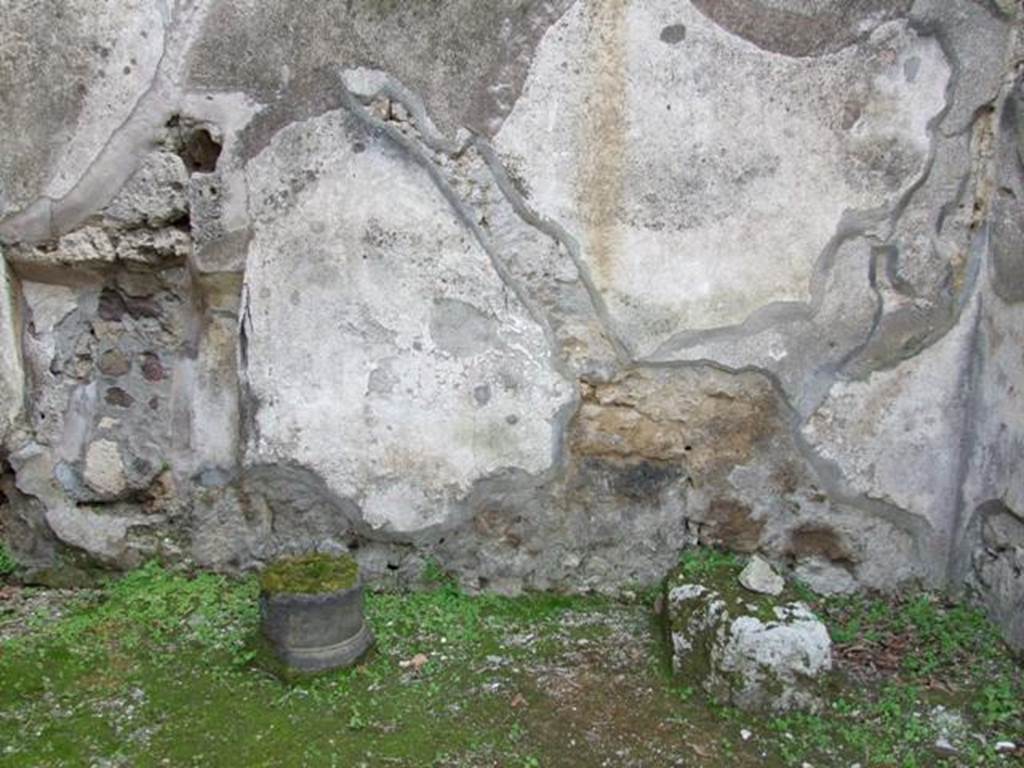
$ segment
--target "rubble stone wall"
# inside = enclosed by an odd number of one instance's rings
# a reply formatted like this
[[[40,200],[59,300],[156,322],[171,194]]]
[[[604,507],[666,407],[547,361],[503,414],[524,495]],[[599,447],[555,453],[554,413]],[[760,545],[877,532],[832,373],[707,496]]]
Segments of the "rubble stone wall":
[[[409,581],[433,558],[471,589],[617,589],[662,579],[684,547],[701,542],[764,555],[822,592],[899,588],[912,583],[969,591],[1024,645],[1024,42],[1017,0],[367,0],[254,3],[243,0],[74,0],[49,5],[13,0],[0,33],[0,474],[2,537],[32,575],[49,580],[97,566],[127,568],[154,556],[225,569],[252,568],[285,551],[349,548],[372,578]]]

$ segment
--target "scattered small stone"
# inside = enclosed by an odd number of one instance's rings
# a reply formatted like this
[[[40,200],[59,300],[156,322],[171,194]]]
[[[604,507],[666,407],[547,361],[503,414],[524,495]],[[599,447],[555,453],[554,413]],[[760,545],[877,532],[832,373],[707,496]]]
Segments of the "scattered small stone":
[[[428,663],[429,659],[427,655],[422,653],[418,653],[410,659],[399,661],[399,667],[403,669],[412,668],[414,672],[418,672]]]
[[[753,592],[775,596],[780,595],[785,587],[784,579],[776,573],[770,564],[759,555],[754,555],[739,576],[739,582],[745,588]]]
[[[131,363],[129,358],[120,349],[109,349],[101,354],[98,363],[98,367],[103,374],[114,377],[121,376],[129,372]]]
[[[998,741],[995,745],[995,751],[998,753],[1009,753],[1017,751],[1017,745],[1011,741]]]
[[[744,741],[748,741],[752,736],[752,732],[746,729],[741,729],[740,732],[741,739]]]
[[[949,756],[959,754],[958,743],[962,743],[968,737],[968,728],[959,712],[952,711],[939,704],[930,711],[930,719],[936,730],[937,736],[933,747],[938,754]]]

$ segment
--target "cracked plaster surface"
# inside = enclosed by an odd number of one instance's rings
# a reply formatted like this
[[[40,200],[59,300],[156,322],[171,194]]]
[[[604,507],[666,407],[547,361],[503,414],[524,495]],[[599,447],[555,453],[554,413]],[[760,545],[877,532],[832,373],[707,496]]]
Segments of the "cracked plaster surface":
[[[247,567],[289,547],[358,546],[368,573],[412,578],[428,553],[441,558],[470,585],[508,590],[654,579],[685,544],[703,540],[762,550],[824,590],[966,579],[982,520],[1021,512],[1005,474],[1020,438],[995,434],[981,412],[1011,406],[1018,371],[1001,357],[1015,295],[1012,217],[1020,181],[1011,177],[1020,19],[969,0],[859,5],[854,13],[808,0],[669,3],[596,0],[478,9],[450,1],[432,18],[350,2],[346,27],[316,3],[290,25],[288,4],[255,10],[236,1],[124,3],[102,20],[84,6],[51,21],[65,48],[0,64],[0,82],[26,85],[43,76],[59,85],[36,104],[7,89],[5,161],[0,162],[0,235],[6,261],[0,399],[15,484],[6,515],[21,534],[26,559],[53,557],[46,536],[117,566],[153,550],[222,567]],[[712,472],[694,456],[750,429],[750,453]],[[31,46],[44,27],[16,3],[8,52]],[[998,561],[982,568],[997,614],[1011,597]],[[190,167],[189,143],[201,135],[219,147],[211,168]],[[288,61],[251,54],[283,29]],[[106,506],[103,527],[90,508],[69,517],[68,497]],[[421,44],[408,51],[393,28],[419,28]],[[694,422],[665,407],[686,402]],[[768,402],[761,422],[741,415]],[[72,66],[86,90],[58,73]],[[458,54],[451,40],[476,41]]]

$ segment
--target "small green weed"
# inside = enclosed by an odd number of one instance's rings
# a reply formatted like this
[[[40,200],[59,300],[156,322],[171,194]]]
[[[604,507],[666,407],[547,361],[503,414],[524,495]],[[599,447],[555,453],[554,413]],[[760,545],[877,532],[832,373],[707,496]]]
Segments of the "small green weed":
[[[421,575],[423,582],[429,585],[439,585],[451,581],[449,576],[437,560],[431,557],[426,560]]]
[[[1024,705],[1019,691],[1015,691],[1012,680],[1008,677],[1003,677],[981,687],[979,691],[973,706],[974,711],[981,723],[990,728],[1000,728],[1024,717]]]
[[[2,579],[14,572],[17,567],[17,563],[1,541],[0,544],[0,579]]]
[[[939,672],[953,673],[967,670],[966,662],[997,659],[1006,654],[998,633],[981,611],[966,605],[947,603],[939,596],[922,593],[898,600],[860,595],[832,598],[822,601],[821,609],[834,642],[840,645],[855,643],[865,646],[904,650],[900,660],[902,673],[913,679],[924,680]]]
[[[680,700],[684,702],[691,700],[696,692],[695,688],[692,686],[684,686],[677,689],[677,694]]]
[[[1020,672],[990,625],[974,611],[923,594],[896,601],[853,596],[819,600],[817,609],[858,648],[911,648],[914,654],[887,676],[836,688],[830,704],[817,714],[792,714],[768,720],[710,701],[693,681],[666,680],[656,665],[630,662],[626,675],[617,656],[589,658],[607,634],[618,653],[622,627],[643,632],[643,608],[599,598],[540,594],[515,598],[465,595],[449,575],[433,573],[433,589],[408,593],[368,592],[365,611],[378,640],[375,652],[360,666],[285,686],[250,663],[257,624],[258,579],[191,573],[150,564],[79,598],[30,622],[30,634],[0,643],[0,737],[11,765],[99,764],[110,759],[146,766],[153,754],[173,765],[303,765],[400,764],[420,767],[499,764],[534,768],[560,762],[569,735],[587,765],[590,734],[618,727],[613,740],[593,748],[606,750],[624,736],[672,755],[700,736],[699,755],[738,767],[814,764],[917,767],[934,766],[935,703],[962,717],[966,732],[984,735],[988,746],[968,737],[958,743],[965,766],[1013,765],[992,746],[999,737],[1015,740],[1024,729]],[[683,558],[688,579],[736,573],[741,559],[704,549]],[[630,676],[642,676],[642,697],[621,708],[608,703],[630,688]],[[609,625],[594,618],[636,615],[637,625]],[[588,676],[576,677],[571,671],[589,664]],[[137,720],[129,724],[121,715],[129,710]],[[739,739],[743,728],[756,735]],[[613,659],[602,679],[604,660]]]
[[[66,617],[58,623],[38,622],[35,645],[59,644],[82,656],[102,653],[112,636],[120,649],[131,649],[147,646],[155,647],[173,640],[187,640],[209,650],[244,654],[245,629],[254,622],[258,612],[256,601],[256,585],[253,580],[231,584],[225,576],[204,572],[193,577],[166,569],[153,562],[108,583],[99,603],[86,599],[73,603]]]
[[[738,573],[743,568],[743,562],[736,554],[707,547],[695,547],[684,552],[680,560],[680,572],[688,579],[699,581],[711,579],[734,571]]]
[[[873,681],[851,680],[849,694],[837,697],[822,716],[791,715],[773,720],[771,726],[780,753],[788,765],[837,759],[837,755],[862,764],[914,768],[934,765],[933,746],[937,733],[931,712],[938,703],[975,719],[971,731],[984,732],[989,739],[1024,731],[1024,693],[1019,666],[1002,642],[997,631],[979,610],[930,594],[922,593],[900,598],[860,595],[819,599],[815,602],[837,647],[850,646],[870,665],[877,658],[889,672],[872,671]],[[992,765],[999,759],[990,748],[982,748],[972,739],[958,745],[970,765]]]

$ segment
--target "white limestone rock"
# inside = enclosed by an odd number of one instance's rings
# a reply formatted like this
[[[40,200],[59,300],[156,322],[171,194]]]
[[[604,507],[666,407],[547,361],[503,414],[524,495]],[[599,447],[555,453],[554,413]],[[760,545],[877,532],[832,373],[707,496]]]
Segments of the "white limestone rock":
[[[8,257],[13,264],[24,268],[53,267],[84,269],[111,267],[119,262],[156,267],[184,262],[191,252],[192,244],[189,233],[177,227],[169,226],[153,229],[142,227],[120,231],[96,225],[87,225],[68,233],[52,243],[14,245],[9,248]]]
[[[126,486],[124,467],[118,444],[112,440],[100,439],[90,444],[85,454],[84,480],[95,491],[103,497],[112,498],[116,497],[125,490]]]
[[[825,625],[801,602],[778,604],[766,597],[729,589],[718,590],[700,584],[690,583],[677,575],[669,578],[665,604],[672,646],[674,671],[682,677],[702,686],[714,698],[748,711],[783,712],[795,710],[817,711],[822,705],[821,686],[832,667],[831,641]]]
[[[169,152],[153,152],[146,157],[139,168],[103,213],[121,227],[161,227],[179,220],[186,214],[188,207],[185,193],[188,180],[188,175],[183,162],[176,154]]]
[[[106,230],[98,226],[86,226],[59,238],[55,244],[30,245],[24,244],[13,246],[9,249],[8,256],[12,263],[26,267],[43,266],[58,266],[75,268],[108,265],[114,262],[117,255],[115,246]]]
[[[724,638],[712,646],[709,677],[705,687],[716,697],[729,697],[734,705],[746,710],[764,710],[780,712],[798,709],[817,710],[822,704],[816,686],[831,669],[831,640],[824,624],[802,602],[773,607],[774,618],[766,619],[753,616],[740,616],[733,619],[724,633]]]
[[[759,555],[755,555],[750,560],[739,575],[739,581],[742,586],[750,591],[766,595],[777,596],[783,592],[785,585],[784,579],[778,574],[766,560]]]
[[[126,232],[119,238],[116,251],[118,259],[124,262],[155,266],[167,263],[181,263],[187,258],[191,250],[191,241],[187,233],[174,227],[165,227],[160,229],[136,229]]]

